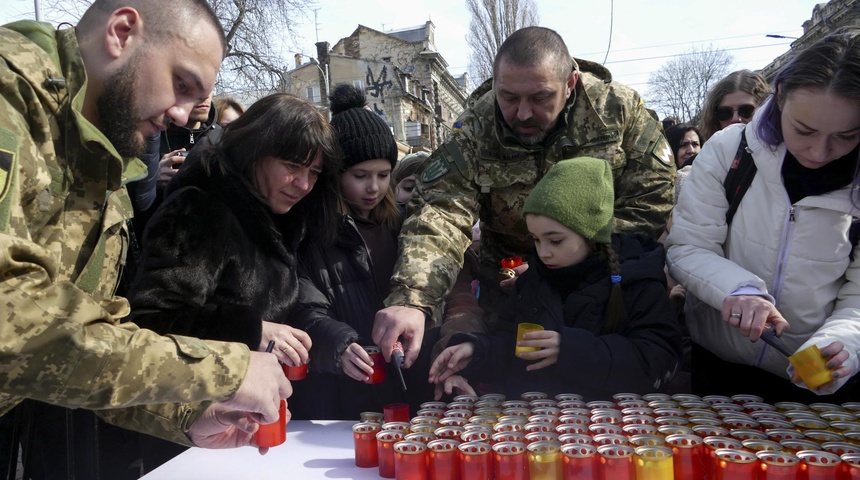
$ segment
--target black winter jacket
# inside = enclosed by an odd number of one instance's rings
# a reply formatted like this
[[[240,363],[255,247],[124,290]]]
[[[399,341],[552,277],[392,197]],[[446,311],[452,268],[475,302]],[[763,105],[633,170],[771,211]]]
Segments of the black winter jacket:
[[[375,313],[383,307],[382,300],[387,292],[378,293],[374,278],[373,267],[367,247],[354,221],[350,216],[341,215],[336,244],[327,248],[319,245],[312,247],[301,261],[301,273],[298,305],[290,320],[291,326],[305,330],[312,339],[309,366],[311,373],[301,384],[295,385],[294,395],[290,400],[290,408],[294,419],[356,419],[361,411],[380,411],[385,404],[402,400],[395,371],[388,363],[386,381],[379,385],[366,385],[347,376],[341,371],[340,354],[353,342],[366,346],[374,344],[371,336]],[[391,235],[396,238],[397,232],[392,231]]]
[[[589,400],[610,400],[613,394],[623,392],[647,393],[661,389],[674,374],[680,359],[681,351],[680,331],[673,308],[666,292],[666,281],[663,269],[665,253],[662,246],[652,239],[638,235],[613,234],[613,249],[621,256],[621,283],[627,319],[612,332],[604,332],[604,316],[611,289],[611,281],[605,261],[594,255],[585,260],[568,287],[572,291],[565,298],[543,277],[536,266],[528,269],[516,282],[516,294],[500,317],[495,334],[459,334],[452,339],[451,345],[471,341],[475,341],[475,351],[471,362],[461,373],[468,377],[497,383],[511,399],[526,391],[541,391],[552,395],[560,393],[577,393]],[[539,323],[547,329],[561,332],[561,344],[557,364],[531,372],[524,370],[530,362],[514,356],[516,325],[521,322]],[[531,262],[541,262],[535,257]]]
[[[167,197],[147,226],[140,267],[129,293],[133,322],[160,333],[173,333],[211,339],[243,342],[256,351],[261,340],[261,320],[284,323],[298,296],[298,281],[296,252],[303,230],[292,225],[290,215],[273,215],[267,205],[256,198],[233,174],[217,171],[207,172],[197,155],[192,155],[168,186]]]

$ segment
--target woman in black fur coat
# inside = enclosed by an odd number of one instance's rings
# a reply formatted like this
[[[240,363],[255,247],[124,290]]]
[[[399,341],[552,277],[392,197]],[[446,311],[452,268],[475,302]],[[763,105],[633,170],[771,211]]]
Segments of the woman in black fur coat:
[[[158,332],[245,343],[252,350],[263,351],[270,340],[275,340],[274,352],[284,364],[307,363],[311,341],[306,332],[284,325],[298,297],[297,255],[306,245],[333,242],[337,223],[336,175],[341,165],[337,139],[327,121],[311,104],[287,94],[275,94],[259,100],[225,129],[219,144],[193,151],[167,188],[165,200],[146,227],[140,268],[128,295],[132,308],[131,321]]]

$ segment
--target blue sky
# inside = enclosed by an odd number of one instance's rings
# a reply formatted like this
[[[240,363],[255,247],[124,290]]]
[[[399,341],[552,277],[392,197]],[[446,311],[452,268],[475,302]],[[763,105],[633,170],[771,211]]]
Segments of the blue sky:
[[[726,49],[735,59],[735,68],[759,69],[787,50],[791,40],[766,38],[765,33],[797,37],[803,33],[802,23],[810,18],[816,0],[722,0],[718,1],[680,0],[614,0],[614,15],[610,15],[612,2],[604,0],[537,1],[540,24],[558,31],[566,41],[573,55],[606,64],[616,79],[647,95],[647,77],[671,56],[687,51],[693,46],[710,46]],[[351,33],[360,24],[383,31],[420,25],[431,19],[436,27],[436,47],[448,62],[451,73],[460,74],[467,69],[469,48],[465,40],[469,22],[464,0],[415,0],[396,4],[381,0],[317,0],[316,25],[312,14],[301,19],[297,31],[297,40],[284,45],[285,64],[290,65],[295,51],[315,55],[316,36],[333,44]],[[3,0],[0,10],[0,23],[22,18],[33,18],[33,0]],[[610,53],[606,55],[610,32],[612,22],[612,40]]]

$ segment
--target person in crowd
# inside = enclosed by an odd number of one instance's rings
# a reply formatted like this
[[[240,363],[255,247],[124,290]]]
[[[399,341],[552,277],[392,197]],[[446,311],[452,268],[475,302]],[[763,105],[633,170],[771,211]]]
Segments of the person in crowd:
[[[244,343],[251,350],[263,351],[271,340],[275,342],[273,351],[282,363],[294,366],[307,363],[311,341],[305,332],[285,325],[298,297],[298,253],[305,245],[330,243],[334,239],[337,197],[334,183],[340,163],[335,134],[321,114],[310,103],[287,94],[274,94],[259,100],[227,129],[218,144],[193,150],[188,162],[169,185],[166,198],[147,227],[140,267],[129,293],[133,322],[157,332]]]
[[[468,107],[455,124],[454,137],[435,151],[420,172],[417,199],[423,205],[405,221],[399,241],[399,255],[392,279],[392,290],[374,323],[373,340],[387,352],[398,338],[404,339],[407,367],[418,356],[427,318],[432,318],[456,279],[471,239],[471,228],[480,217],[482,237],[480,263],[481,301],[490,322],[508,295],[498,281],[501,258],[529,255],[530,242],[521,212],[523,202],[538,180],[556,163],[564,159],[587,155],[603,159],[613,167],[616,198],[614,228],[621,232],[648,234],[656,238],[663,230],[671,208],[675,166],[658,120],[650,114],[635,91],[612,80],[609,72],[600,65],[572,59],[562,38],[555,31],[540,27],[526,27],[508,36],[496,55],[492,77],[467,100]]]
[[[411,199],[415,190],[417,182],[415,175],[416,171],[424,165],[429,157],[428,152],[416,152],[406,156],[397,163],[392,173],[394,179],[395,191],[395,199],[398,205],[405,207]]]
[[[699,129],[690,124],[684,123],[669,127],[665,132],[666,138],[672,150],[676,164],[677,170],[692,162],[693,157],[701,150],[702,141]]]
[[[771,401],[845,401],[860,396],[856,379],[860,346],[860,269],[852,252],[856,245],[849,228],[857,211],[857,169],[860,133],[860,39],[857,29],[828,36],[799,53],[778,72],[773,83],[775,93],[748,124],[729,127],[709,139],[697,159],[676,207],[668,240],[668,272],[687,288],[686,317],[693,341],[693,392],[715,394],[752,393]],[[806,390],[783,355],[759,339],[765,329],[771,329],[792,353],[814,345],[820,349],[833,379],[813,392]],[[733,166],[740,166],[746,154],[754,164],[741,201],[726,188],[726,179]]]
[[[676,370],[680,355],[680,335],[666,291],[663,247],[654,239],[641,235],[612,234],[614,193],[611,167],[605,160],[585,157],[558,162],[534,188],[522,208],[533,243],[532,266],[516,281],[515,290],[499,319],[496,334],[457,334],[430,367],[430,381],[448,389],[458,373],[467,377],[497,384],[507,396],[517,398],[525,391],[541,391],[551,395],[564,392],[576,392],[588,400],[608,400],[617,392],[646,393],[663,389]],[[529,332],[517,343],[517,324],[525,321],[540,324],[544,330]],[[526,347],[534,350],[515,354],[515,347]]]
[[[0,28],[0,232],[0,300],[4,306],[0,328],[0,412],[5,413],[26,398],[71,408],[93,409],[118,424],[182,443],[214,448],[253,444],[254,421],[276,421],[280,402],[292,392],[274,355],[249,351],[243,344],[162,336],[131,323],[118,323],[130,313],[128,301],[114,295],[124,257],[125,222],[131,214],[124,182],[144,176],[145,168],[136,157],[144,151],[144,140],[166,127],[166,122],[187,123],[187,112],[211,92],[223,55],[225,40],[219,21],[206,2],[195,0],[97,0],[87,9],[76,28],[57,29],[43,23],[21,21]],[[62,451],[50,451],[46,462],[58,463]],[[183,31],[181,39],[169,32]]]
[[[675,116],[666,116],[661,122],[664,131],[668,130],[669,128],[673,126],[681,123],[679,119]]]
[[[225,97],[217,97],[213,99],[214,109],[217,114],[216,123],[222,127],[226,127],[230,123],[238,118],[242,114],[245,112],[245,108],[237,101],[231,97]]]
[[[702,142],[706,141],[716,132],[730,125],[738,123],[746,124],[750,122],[756,110],[768,96],[771,92],[770,88],[765,79],[760,74],[747,70],[740,70],[731,73],[716,83],[709,91],[706,97],[700,124]]]
[[[338,176],[340,218],[337,240],[332,246],[316,245],[301,262],[303,274],[299,304],[290,324],[307,331],[313,342],[310,365],[311,373],[298,387],[291,401],[295,418],[312,419],[356,419],[362,411],[380,411],[385,404],[399,402],[403,395],[395,367],[390,364],[384,384],[363,384],[372,375],[374,364],[364,347],[374,345],[371,335],[374,317],[390,289],[390,278],[397,254],[397,238],[403,218],[395,200],[391,181],[398,154],[396,143],[389,127],[378,115],[364,108],[365,94],[350,84],[336,85],[330,98],[332,116],[331,124],[337,135],[343,156],[343,167]],[[426,376],[410,383],[408,391],[415,395],[426,384]]]

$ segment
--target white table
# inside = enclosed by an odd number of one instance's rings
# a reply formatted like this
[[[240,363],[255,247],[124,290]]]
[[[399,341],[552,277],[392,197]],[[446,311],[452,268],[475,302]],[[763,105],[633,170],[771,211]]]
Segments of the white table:
[[[144,476],[144,480],[191,480],[195,479],[218,480],[277,480],[294,479],[298,480],[331,479],[379,479],[378,468],[357,468],[354,462],[354,446],[351,428],[355,421],[290,421],[287,426],[287,439],[284,444],[270,449],[266,456],[260,456],[256,448],[247,447],[223,450],[190,449]]]

